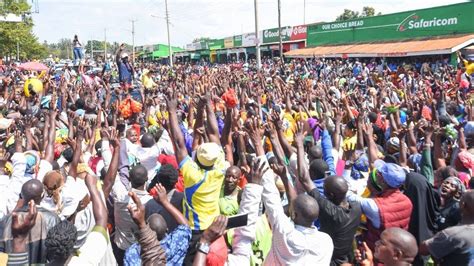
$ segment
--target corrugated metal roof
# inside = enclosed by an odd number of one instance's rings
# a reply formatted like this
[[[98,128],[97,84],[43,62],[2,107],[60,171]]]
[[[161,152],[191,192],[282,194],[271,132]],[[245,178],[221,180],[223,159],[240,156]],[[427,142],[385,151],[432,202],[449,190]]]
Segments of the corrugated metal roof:
[[[294,50],[285,53],[285,56],[290,57],[310,57],[314,56],[319,57],[398,57],[435,54],[448,54],[474,43],[474,34],[466,35],[444,38],[435,38],[419,40],[415,40],[392,42],[371,43],[359,44],[353,44],[329,46],[321,46],[310,48],[306,48]]]

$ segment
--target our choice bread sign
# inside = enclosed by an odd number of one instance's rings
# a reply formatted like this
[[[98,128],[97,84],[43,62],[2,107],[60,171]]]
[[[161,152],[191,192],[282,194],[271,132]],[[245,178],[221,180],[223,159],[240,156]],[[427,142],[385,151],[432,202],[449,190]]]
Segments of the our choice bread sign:
[[[428,18],[422,18],[415,13],[414,13],[404,19],[398,26],[397,30],[402,32],[405,31],[415,29],[421,29],[426,28],[439,27],[458,24],[458,18],[456,17],[441,18],[437,17]]]

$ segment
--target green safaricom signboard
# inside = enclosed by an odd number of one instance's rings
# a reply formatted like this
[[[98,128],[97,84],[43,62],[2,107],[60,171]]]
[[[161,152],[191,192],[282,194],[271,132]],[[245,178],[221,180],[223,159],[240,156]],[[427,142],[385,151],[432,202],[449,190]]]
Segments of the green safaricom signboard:
[[[309,25],[307,35],[307,46],[316,46],[328,44],[332,44],[381,41],[388,40],[395,40],[456,34],[474,33],[474,2],[468,2],[444,6],[417,10],[371,17],[344,21]]]

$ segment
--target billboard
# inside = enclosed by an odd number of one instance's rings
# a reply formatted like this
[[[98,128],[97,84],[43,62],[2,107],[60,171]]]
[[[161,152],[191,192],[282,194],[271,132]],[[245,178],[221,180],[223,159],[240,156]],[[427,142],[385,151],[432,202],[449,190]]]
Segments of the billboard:
[[[242,35],[237,35],[233,37],[234,39],[234,47],[238,47],[242,46]]]
[[[224,47],[226,48],[230,48],[234,47],[234,38],[232,37],[226,37],[228,38],[224,38]]]
[[[306,35],[307,29],[306,25],[299,25],[301,26],[296,26],[292,27],[290,26],[282,27],[282,42],[295,41],[300,40],[304,40],[306,39]],[[272,29],[264,30],[263,33],[263,43],[272,43],[279,42],[279,32],[278,28],[274,28]]]
[[[242,35],[242,46],[255,46],[256,44],[256,38],[255,33],[247,33]]]
[[[307,46],[314,46],[328,44],[389,40],[406,39],[420,37],[428,37],[442,35],[469,33],[474,33],[474,2],[469,2],[418,10],[397,13],[337,22],[316,24],[308,26],[307,40]]]

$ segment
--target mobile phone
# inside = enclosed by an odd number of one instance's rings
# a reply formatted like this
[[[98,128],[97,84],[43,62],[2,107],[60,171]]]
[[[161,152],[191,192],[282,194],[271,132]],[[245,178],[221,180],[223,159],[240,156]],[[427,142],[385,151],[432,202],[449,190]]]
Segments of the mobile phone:
[[[246,226],[248,222],[248,213],[244,214],[240,214],[228,217],[227,229],[229,229],[239,227]]]
[[[363,243],[362,236],[361,234],[355,236],[355,240],[357,245],[357,247],[361,253],[362,260],[366,259],[366,255],[365,250],[363,247]]]

